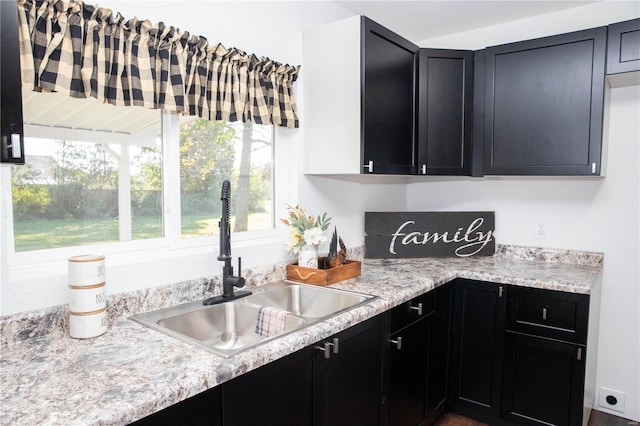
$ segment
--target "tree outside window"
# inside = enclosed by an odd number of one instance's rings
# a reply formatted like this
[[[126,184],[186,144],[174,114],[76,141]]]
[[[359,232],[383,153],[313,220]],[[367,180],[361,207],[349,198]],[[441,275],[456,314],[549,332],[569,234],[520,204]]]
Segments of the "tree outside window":
[[[22,166],[12,166],[12,192],[14,235],[14,248],[16,252],[118,241],[120,237],[119,182],[121,145],[34,138],[25,138],[26,164]],[[129,147],[128,151],[131,176],[131,239],[157,238],[162,236],[162,212],[161,181],[150,180],[145,173],[148,169],[160,170],[161,152],[159,148]]]
[[[233,232],[238,232],[270,228],[274,226],[273,221],[272,137],[273,133],[272,126],[264,126],[251,123],[229,123],[220,121],[214,122],[202,119],[185,120],[180,129],[180,163],[182,236],[214,235],[219,233],[218,224],[221,213],[220,194],[223,180],[228,179],[231,183],[231,220]]]

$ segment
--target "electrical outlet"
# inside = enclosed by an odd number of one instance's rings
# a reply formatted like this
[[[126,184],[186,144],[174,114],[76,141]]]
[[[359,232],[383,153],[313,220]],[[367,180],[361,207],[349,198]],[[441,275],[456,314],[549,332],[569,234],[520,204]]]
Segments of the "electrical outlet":
[[[534,231],[534,235],[536,239],[546,239],[547,237],[547,231],[545,222],[541,220],[536,220],[535,225]]]
[[[598,404],[600,407],[619,412],[624,414],[625,408],[625,393],[623,392],[610,389],[603,387],[599,387],[599,400]]]

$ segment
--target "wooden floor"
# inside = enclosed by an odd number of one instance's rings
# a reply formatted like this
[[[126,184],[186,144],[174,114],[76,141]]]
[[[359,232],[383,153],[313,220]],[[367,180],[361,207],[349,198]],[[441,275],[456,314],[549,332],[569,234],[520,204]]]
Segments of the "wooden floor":
[[[633,421],[598,411],[593,410],[589,419],[588,426],[634,426],[638,425],[638,422]],[[435,426],[491,426],[484,423],[480,422],[452,413],[443,413],[434,425]]]

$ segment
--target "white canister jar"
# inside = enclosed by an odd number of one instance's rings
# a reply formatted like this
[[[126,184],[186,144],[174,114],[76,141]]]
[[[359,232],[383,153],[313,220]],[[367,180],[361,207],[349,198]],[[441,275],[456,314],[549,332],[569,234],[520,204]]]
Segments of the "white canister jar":
[[[99,255],[79,255],[77,256],[73,256],[68,259],[68,282],[69,286],[77,287],[84,286],[92,286],[105,283],[106,279],[105,268],[105,256]]]
[[[106,308],[95,312],[75,314],[70,312],[69,319],[69,332],[71,337],[81,339],[97,337],[103,334],[107,331],[107,314]]]
[[[72,313],[84,313],[97,311],[106,308],[106,287],[105,283],[89,286],[69,286],[70,290],[69,305],[69,311]]]
[[[317,250],[315,246],[308,244],[300,248],[298,258],[298,265],[303,267],[314,268],[318,268],[318,259]]]

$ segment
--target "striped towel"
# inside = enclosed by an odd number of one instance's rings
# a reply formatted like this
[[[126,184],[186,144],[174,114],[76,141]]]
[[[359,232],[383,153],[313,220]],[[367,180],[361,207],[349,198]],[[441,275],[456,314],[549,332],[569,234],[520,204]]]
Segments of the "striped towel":
[[[286,317],[290,312],[266,306],[260,306],[256,324],[255,332],[259,335],[265,337],[273,336],[284,332]]]

